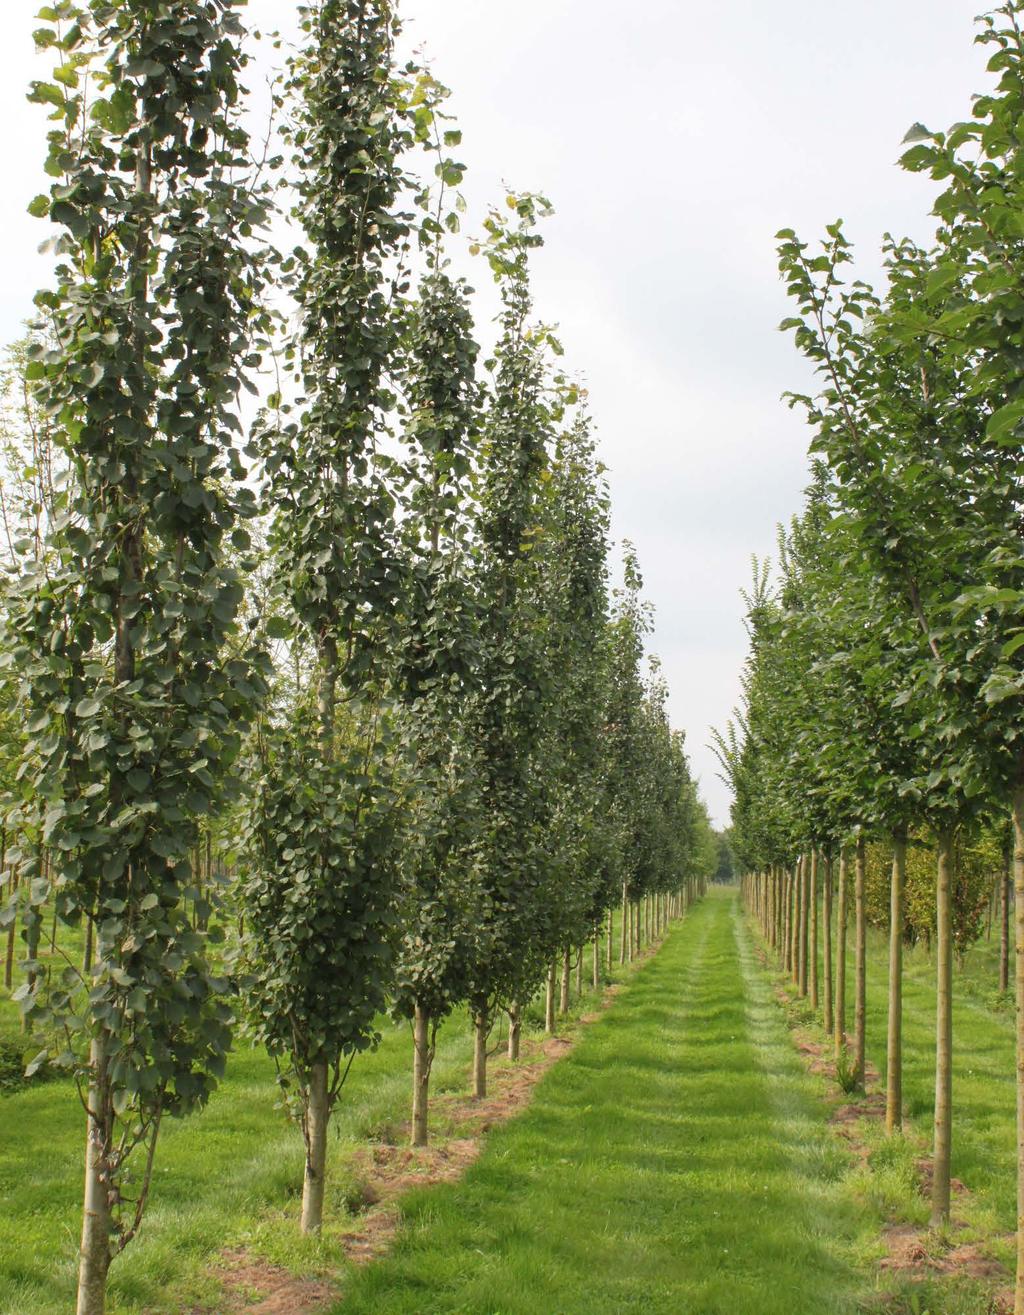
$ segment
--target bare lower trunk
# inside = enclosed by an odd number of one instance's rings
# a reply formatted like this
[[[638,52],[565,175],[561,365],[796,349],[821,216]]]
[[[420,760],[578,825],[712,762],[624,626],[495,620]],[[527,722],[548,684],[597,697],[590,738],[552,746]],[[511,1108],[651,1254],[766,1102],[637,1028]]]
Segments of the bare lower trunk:
[[[487,1043],[489,1018],[486,1011],[479,1011],[474,1014],[474,1059],[473,1068],[474,1098],[483,1099],[487,1093]]]
[[[620,943],[620,965],[624,965],[627,960],[628,932],[628,903],[627,888],[624,882],[622,892]]]
[[[306,1156],[301,1215],[301,1232],[306,1235],[319,1233],[322,1227],[325,1186],[328,1115],[328,1066],[325,1060],[319,1060],[311,1066],[306,1097],[305,1124]]]
[[[509,1059],[515,1061],[519,1059],[520,1049],[522,1020],[521,1015],[521,1006],[517,1003],[513,1003],[509,1009],[509,1028],[507,1053]]]
[[[592,946],[592,986],[594,990],[598,990],[600,983],[600,923],[595,928],[595,933]]]
[[[1014,791],[1012,813],[1014,843],[1013,850],[1015,964],[1017,1074],[1016,1078],[1017,1142],[1017,1259],[1014,1315],[1024,1315],[1024,784]]]
[[[808,970],[810,997],[812,1008],[817,1013],[819,1002],[818,945],[819,941],[818,904],[818,852],[815,848],[810,855],[809,902],[810,922],[808,944],[809,966]]]
[[[107,1278],[111,1256],[111,1221],[108,1199],[107,1172],[108,1130],[110,1115],[106,1060],[102,1057],[98,1042],[94,1041],[90,1050],[91,1076],[88,1093],[87,1136],[83,1213],[76,1311],[78,1315],[104,1315]]]
[[[433,1055],[430,1043],[431,1027],[430,1014],[418,1002],[415,1006],[413,1025],[414,1047],[412,1127],[411,1144],[415,1147],[425,1147],[428,1143],[429,1081]]]
[[[549,968],[548,976],[546,984],[545,1003],[545,1032],[552,1035],[555,1030],[555,1001],[556,979],[556,968],[553,962]]]
[[[578,999],[582,997],[583,991],[583,970],[584,948],[582,945],[578,949],[575,972],[576,978],[576,994]]]
[[[832,951],[832,862],[830,857],[826,854],[823,895],[823,917],[824,923],[823,946],[823,963],[824,1027],[827,1035],[832,1035],[834,1028],[833,966]]]
[[[954,831],[948,827],[938,833],[938,857],[936,871],[936,1052],[933,1174],[931,1202],[931,1223],[934,1228],[949,1221],[950,1206],[950,1168],[952,1113],[952,888],[954,859]]]
[[[559,1014],[564,1016],[569,1013],[570,1003],[571,959],[571,950],[567,948],[563,951],[562,960],[559,1007]]]
[[[835,1007],[835,1054],[837,1060],[844,1054],[846,1042],[845,1032],[846,1012],[846,959],[848,912],[848,852],[843,848],[840,853],[839,863],[836,958]]]
[[[1011,860],[1006,865],[1000,881],[1000,947],[999,988],[1002,993],[1009,989],[1010,937],[1010,899],[1013,877]]]
[[[856,1087],[863,1090],[865,1079],[866,1057],[866,858],[864,838],[860,836],[857,841],[855,859],[855,978],[854,1027],[854,1076]]]
[[[607,916],[607,934],[606,957],[607,971],[611,973],[613,966],[614,917],[612,909],[609,909]]]
[[[902,1129],[902,985],[905,875],[906,867],[906,833],[897,833],[893,838],[893,854],[890,899],[889,985],[888,998],[886,1117],[886,1130],[890,1135]]]
[[[797,983],[799,997],[806,997],[808,993],[809,882],[809,864],[806,856],[801,856],[798,862],[797,871],[799,906]]]

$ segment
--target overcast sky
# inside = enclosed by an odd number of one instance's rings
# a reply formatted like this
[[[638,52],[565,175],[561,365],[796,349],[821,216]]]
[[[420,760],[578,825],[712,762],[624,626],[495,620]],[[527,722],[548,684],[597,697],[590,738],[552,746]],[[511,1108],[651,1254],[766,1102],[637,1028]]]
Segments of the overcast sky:
[[[691,758],[716,824],[728,822],[729,798],[707,746],[710,727],[723,725],[737,699],[745,642],[738,591],[750,579],[750,557],[773,552],[776,525],[798,511],[806,472],[807,428],[779,399],[784,390],[804,383],[803,365],[775,325],[788,311],[775,267],[773,233],[785,226],[811,238],[841,215],[872,278],[883,231],[928,238],[932,185],[895,167],[903,134],[916,119],[939,128],[970,115],[970,96],[988,86],[983,53],[972,45],[978,0],[736,0],[730,5],[664,0],[625,5],[607,0],[405,0],[406,41],[426,50],[463,129],[469,233],[504,185],[544,192],[556,206],[534,269],[538,314],[559,324],[570,367],[585,377],[611,481],[615,535],[635,541],[658,624],[652,641],[670,685],[672,722],[686,732]],[[0,121],[5,125],[0,218],[6,267],[0,289],[0,333],[4,342],[17,337],[48,267],[35,253],[46,227],[24,213],[31,196],[43,190],[43,112],[23,99],[29,78],[46,75],[31,51],[36,0],[4,0],[0,13]],[[250,25],[293,29],[292,0],[249,0]]]

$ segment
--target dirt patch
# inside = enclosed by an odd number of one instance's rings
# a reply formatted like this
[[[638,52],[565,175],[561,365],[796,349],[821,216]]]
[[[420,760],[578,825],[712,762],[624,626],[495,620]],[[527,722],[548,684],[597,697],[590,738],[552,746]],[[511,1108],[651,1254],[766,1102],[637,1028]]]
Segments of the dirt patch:
[[[935,1275],[993,1281],[1004,1281],[1009,1275],[1004,1266],[985,1252],[979,1244],[942,1245],[930,1230],[907,1224],[890,1226],[883,1234],[888,1253],[880,1263],[880,1268],[923,1279]]]
[[[254,1257],[242,1249],[233,1249],[223,1252],[217,1268],[224,1288],[226,1304],[218,1307],[218,1315],[234,1315],[240,1311],[248,1315],[306,1315],[323,1309],[337,1298],[335,1286],[321,1279],[300,1278],[284,1269]]]
[[[460,1135],[421,1149],[408,1147],[410,1127],[406,1124],[392,1143],[377,1143],[361,1147],[351,1162],[352,1177],[359,1184],[355,1223],[330,1234],[340,1245],[348,1263],[367,1264],[388,1250],[401,1222],[400,1200],[407,1192],[458,1180],[482,1151],[485,1133],[514,1116],[529,1103],[535,1087],[545,1072],[572,1050],[582,1028],[599,1019],[623,987],[618,982],[607,987],[597,1008],[581,1018],[569,1036],[523,1037],[519,1060],[513,1065],[494,1066],[488,1073],[488,1096],[479,1100],[461,1095],[440,1095],[431,1102],[432,1113],[458,1128]],[[223,1251],[215,1271],[224,1288],[224,1299],[214,1310],[196,1309],[189,1315],[317,1315],[339,1300],[339,1285],[322,1277],[300,1278],[241,1249]]]

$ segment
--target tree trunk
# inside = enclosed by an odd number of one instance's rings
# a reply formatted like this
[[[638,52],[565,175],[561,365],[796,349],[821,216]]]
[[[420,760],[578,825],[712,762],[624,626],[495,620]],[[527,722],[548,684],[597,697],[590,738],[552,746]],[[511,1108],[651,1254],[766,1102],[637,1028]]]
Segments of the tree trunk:
[[[808,943],[809,966],[808,970],[811,1005],[816,1014],[819,1006],[819,984],[818,961],[819,928],[818,913],[818,852],[815,847],[810,854],[809,901],[810,924]]]
[[[1009,988],[1010,935],[1011,871],[1012,862],[1008,861],[1002,874],[1000,896],[1000,947],[999,988],[1001,992],[1006,992]]]
[[[519,1059],[520,1049],[522,1020],[521,1013],[521,1006],[517,1003],[513,1003],[509,1009],[509,1029],[507,1054],[509,1059],[515,1061]]]
[[[87,1137],[83,1213],[76,1311],[78,1315],[104,1315],[107,1278],[111,1257],[111,1236],[112,1228],[108,1197],[107,1176],[108,1128],[111,1117],[109,1083],[99,1041],[93,1040],[90,1052],[91,1075],[88,1091]]]
[[[906,868],[906,832],[899,832],[893,836],[893,855],[890,898],[890,926],[887,1055],[886,1130],[890,1135],[902,1129],[902,988],[905,880]]]
[[[556,967],[553,961],[550,966],[546,985],[545,1004],[545,1032],[552,1035],[555,1031],[555,1001],[556,979]]]
[[[322,1227],[325,1186],[328,1117],[328,1066],[326,1060],[320,1059],[311,1065],[306,1099],[305,1122],[306,1157],[301,1214],[301,1232],[305,1235],[320,1233]]]
[[[952,886],[954,861],[954,830],[945,826],[938,834],[938,858],[936,870],[936,1053],[933,1173],[931,1207],[931,1225],[935,1227],[948,1222],[950,1210],[950,1167],[952,1116],[952,982],[953,960],[952,931]]]
[[[1016,1025],[1016,1055],[1017,1063],[1016,1086],[1017,1134],[1017,1206],[1015,1315],[1024,1315],[1024,783],[1014,791],[1012,807],[1014,902]]]
[[[600,923],[596,923],[592,949],[592,986],[595,991],[600,987]]]
[[[798,934],[798,956],[797,975],[798,993],[801,998],[806,998],[808,993],[809,915],[809,864],[806,856],[802,854],[798,861],[797,869],[800,912]]]
[[[474,1062],[473,1066],[474,1098],[483,1099],[487,1093],[487,1053],[488,1017],[487,1012],[481,1011],[474,1014]]]
[[[4,974],[4,984],[9,991],[13,985],[13,973],[15,957],[16,935],[16,921],[7,929],[6,940]],[[11,868],[9,879],[9,893],[12,900],[18,889],[19,883],[19,872],[16,865]]]
[[[411,1142],[413,1147],[427,1147],[428,1139],[429,1080],[433,1055],[430,1044],[431,1021],[429,1013],[420,1003],[415,1004],[413,1024],[414,1036],[412,1131]]]
[[[858,1089],[863,1089],[865,1080],[866,1054],[866,906],[865,895],[866,865],[865,841],[862,835],[857,840],[855,859],[855,997],[854,1074],[855,1084]]]
[[[578,948],[576,963],[576,991],[577,999],[581,998],[583,993],[583,968],[584,948],[581,944]]]
[[[571,960],[571,952],[569,948],[565,948],[563,952],[560,989],[559,1012],[562,1017],[568,1014],[570,1006]]]
[[[846,1038],[845,1033],[846,1011],[846,962],[848,907],[848,852],[844,847],[840,850],[838,888],[835,1000],[835,1056],[838,1061],[845,1052]]]
[[[607,931],[606,962],[608,973],[611,974],[613,967],[614,914],[610,907],[607,916]]]
[[[627,960],[628,930],[628,897],[626,884],[623,882],[622,897],[620,939],[620,965],[624,965]]]
[[[826,854],[823,888],[823,916],[824,924],[823,947],[823,965],[824,1027],[827,1035],[832,1035],[834,1028],[833,966],[832,951],[832,861],[830,856]]]

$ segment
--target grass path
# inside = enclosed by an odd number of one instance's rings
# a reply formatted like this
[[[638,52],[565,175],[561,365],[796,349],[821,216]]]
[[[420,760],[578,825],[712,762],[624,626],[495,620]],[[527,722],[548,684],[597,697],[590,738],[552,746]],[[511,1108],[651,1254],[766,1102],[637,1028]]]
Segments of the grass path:
[[[492,1134],[482,1157],[458,1185],[413,1194],[406,1199],[404,1228],[391,1255],[353,1276],[337,1315],[684,1315],[837,1315],[855,1308],[852,1296],[862,1280],[856,1264],[870,1247],[877,1223],[843,1184],[847,1161],[827,1129],[813,1079],[806,1075],[755,955],[734,891],[712,890],[622,994],[608,1015],[585,1033],[573,1053],[544,1078],[527,1113]]]

